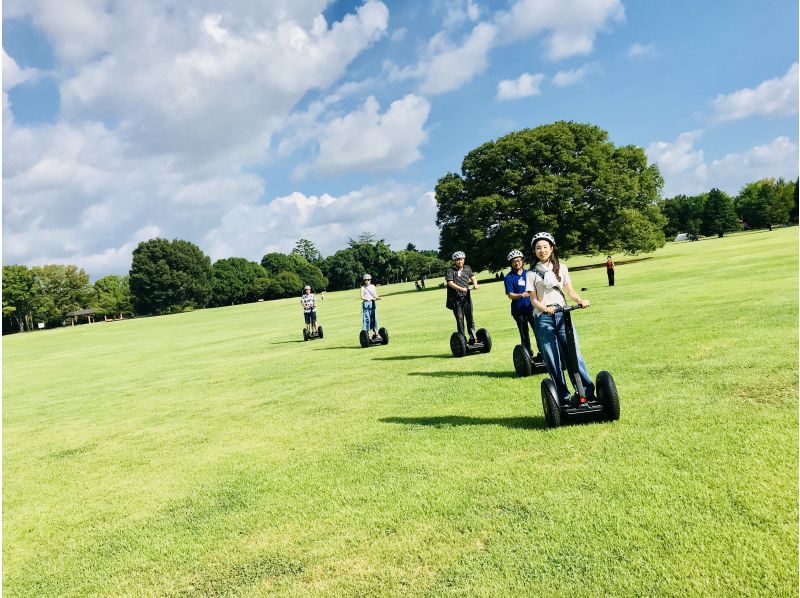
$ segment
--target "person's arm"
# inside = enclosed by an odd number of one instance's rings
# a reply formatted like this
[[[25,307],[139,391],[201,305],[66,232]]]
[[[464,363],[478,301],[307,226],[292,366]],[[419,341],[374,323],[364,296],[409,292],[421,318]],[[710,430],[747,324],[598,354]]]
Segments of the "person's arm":
[[[365,296],[365,288],[363,285],[360,289],[360,295],[361,301],[365,301],[370,300],[366,297]]]
[[[477,290],[479,287],[478,282],[474,274],[472,274],[470,278],[470,282],[472,283],[474,289]]]
[[[571,282],[565,282],[564,288],[569,296],[580,305],[585,308],[589,306],[589,301],[581,298],[574,289],[571,284]]]

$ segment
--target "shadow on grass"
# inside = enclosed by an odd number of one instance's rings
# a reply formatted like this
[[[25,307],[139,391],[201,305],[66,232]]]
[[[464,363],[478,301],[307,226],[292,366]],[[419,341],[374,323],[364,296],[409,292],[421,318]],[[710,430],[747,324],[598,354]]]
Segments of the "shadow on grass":
[[[459,426],[498,425],[513,429],[541,429],[545,427],[544,417],[520,417],[498,418],[485,418],[451,415],[449,416],[411,417],[388,417],[377,420],[383,423],[390,423],[441,428]]]
[[[292,340],[280,341],[276,341],[269,344],[273,345],[286,344],[296,343],[300,343],[305,342],[301,337],[300,339]]]
[[[375,358],[375,360],[402,361],[421,359],[451,359],[451,356],[448,354],[439,354],[435,355],[405,355],[401,356],[379,357]]]
[[[444,378],[451,377],[476,376],[494,378],[515,378],[516,376],[515,372],[511,371],[489,372],[457,370],[459,371],[443,371],[421,372],[410,372],[406,375],[415,376],[421,376],[440,377]]]
[[[357,344],[352,345],[344,345],[330,346],[320,347],[313,350],[317,351],[322,350],[332,350],[349,349],[353,349],[364,350],[361,346]]]

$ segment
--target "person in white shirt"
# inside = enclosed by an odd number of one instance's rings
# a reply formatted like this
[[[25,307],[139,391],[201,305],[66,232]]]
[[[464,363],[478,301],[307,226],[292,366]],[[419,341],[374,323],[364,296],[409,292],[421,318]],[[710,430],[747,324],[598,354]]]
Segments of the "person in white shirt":
[[[381,340],[378,334],[378,327],[376,301],[382,299],[378,294],[376,288],[371,282],[371,274],[364,274],[361,287],[360,298],[362,304],[363,326],[363,330],[372,331],[373,335],[373,340]]]
[[[563,371],[566,367],[567,342],[562,314],[557,312],[555,306],[566,306],[565,293],[583,307],[589,307],[589,301],[581,298],[573,288],[567,267],[558,260],[554,236],[546,232],[534,234],[531,245],[536,257],[534,268],[527,272],[526,288],[537,315],[534,330],[538,347],[544,359],[545,365],[551,378],[556,385],[560,400],[569,403],[572,395],[567,386]],[[579,348],[577,333],[575,339],[579,371],[588,396],[594,397],[594,386]]]
[[[303,294],[301,297],[301,303],[304,313],[304,317],[308,333],[317,332],[316,313],[316,298],[310,286],[306,285],[304,288]]]

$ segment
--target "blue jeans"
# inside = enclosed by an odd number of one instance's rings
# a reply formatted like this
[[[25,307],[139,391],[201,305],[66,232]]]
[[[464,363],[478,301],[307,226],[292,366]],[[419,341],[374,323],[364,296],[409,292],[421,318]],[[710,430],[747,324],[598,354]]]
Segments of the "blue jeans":
[[[567,368],[567,342],[562,313],[556,313],[555,315],[541,314],[536,317],[534,329],[538,348],[543,357],[546,368],[557,389],[559,396],[563,399],[568,399],[571,395],[565,380],[564,372]],[[578,345],[578,338],[573,326],[579,370],[582,382],[586,389],[587,394],[594,395],[594,386]]]
[[[363,326],[363,330],[371,330],[377,331],[378,327],[376,304],[372,301],[362,301]]]

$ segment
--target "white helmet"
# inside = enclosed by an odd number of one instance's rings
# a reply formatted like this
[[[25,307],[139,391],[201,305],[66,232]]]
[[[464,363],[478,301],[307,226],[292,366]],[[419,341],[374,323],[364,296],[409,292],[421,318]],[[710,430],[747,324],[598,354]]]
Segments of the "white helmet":
[[[304,290],[306,290],[310,291],[311,289],[312,288],[308,285],[307,284],[304,288]]]
[[[531,242],[531,247],[534,248],[537,241],[543,239],[549,241],[551,245],[555,247],[556,245],[554,237],[548,232],[539,232],[534,235]]]
[[[524,258],[523,253],[517,249],[513,249],[507,256],[507,261],[512,261],[513,259],[520,258]]]
[[[371,275],[367,273],[366,272],[363,276],[363,280],[371,280]]]
[[[453,253],[452,258],[453,260],[460,259],[465,259],[465,253],[462,251],[455,251],[457,252]]]

